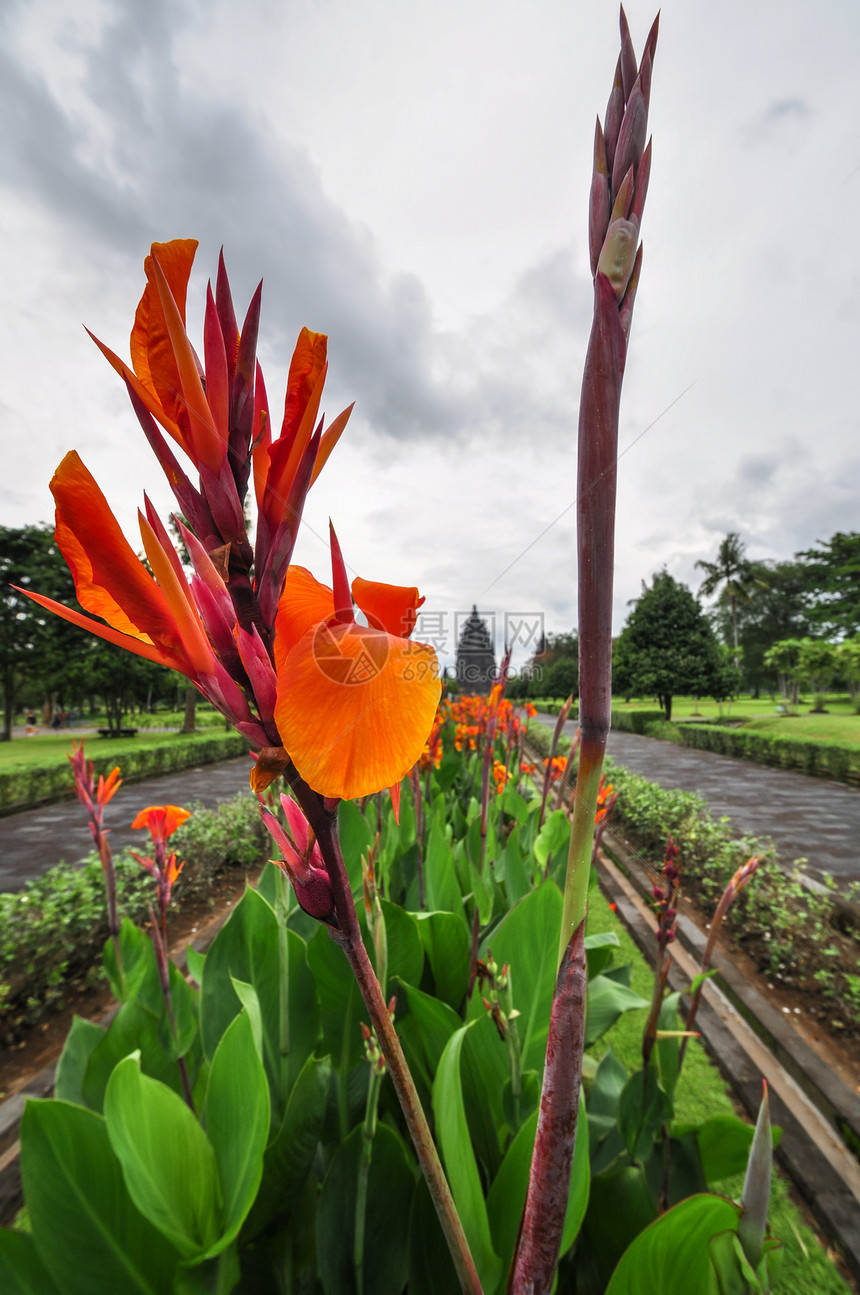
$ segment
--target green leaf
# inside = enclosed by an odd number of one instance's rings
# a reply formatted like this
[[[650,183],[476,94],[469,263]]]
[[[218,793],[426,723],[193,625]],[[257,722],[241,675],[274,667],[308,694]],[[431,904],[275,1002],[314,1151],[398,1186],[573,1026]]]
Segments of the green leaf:
[[[577,1275],[585,1290],[604,1292],[612,1272],[625,1250],[642,1230],[655,1219],[657,1210],[641,1168],[627,1165],[609,1173],[595,1174],[595,1157],[592,1153],[592,1172],[590,1196],[577,1253]],[[658,1284],[651,1295],[663,1294],[663,1288]]]
[[[262,1183],[242,1235],[244,1240],[257,1234],[276,1215],[290,1213],[295,1198],[310,1171],[323,1128],[332,1070],[331,1058],[312,1056],[307,1060],[291,1092],[282,1124],[275,1137],[265,1151]]]
[[[552,812],[547,816],[534,844],[534,853],[541,870],[545,870],[551,857],[553,871],[561,863],[566,863],[568,855],[570,835],[570,821],[565,811],[560,809]]]
[[[254,1046],[261,1061],[263,1056],[263,1032],[262,1019],[258,997],[253,986],[231,976],[231,984],[248,1018],[251,1027]],[[232,1025],[238,1017],[233,1019]]]
[[[461,1288],[439,1220],[425,1181],[422,1175],[416,1183],[409,1229],[409,1260],[408,1295],[449,1295]]]
[[[381,905],[386,927],[386,934],[388,953],[388,978],[397,977],[406,982],[416,985],[420,983],[424,962],[424,950],[415,917],[398,906],[382,898]]]
[[[587,972],[589,980],[601,973],[611,964],[613,956],[613,950],[621,945],[618,936],[615,932],[603,932],[585,936],[584,942],[587,961]]]
[[[492,1246],[486,1205],[471,1141],[464,1107],[460,1071],[460,1053],[469,1026],[463,1026],[452,1035],[440,1061],[433,1087],[433,1105],[437,1136],[455,1203],[484,1289],[494,1290],[501,1276],[502,1266]]]
[[[623,1063],[615,1056],[610,1045],[601,1060],[589,1094],[588,1107],[589,1115],[604,1115],[614,1119],[617,1113],[619,1098],[630,1076]]]
[[[224,1232],[218,1246],[219,1251],[235,1238],[254,1201],[263,1173],[263,1158],[269,1131],[270,1109],[269,1090],[249,1012],[243,1011],[231,1024],[222,1037],[212,1060],[203,1117],[207,1135],[214,1151],[219,1173],[224,1204]]]
[[[199,995],[188,983],[173,963],[169,963],[169,988],[173,1018],[173,1023],[165,1009],[160,1017],[159,1036],[165,1052],[174,1060],[187,1055],[191,1049],[198,1031],[199,1019]]]
[[[424,862],[425,890],[425,904],[427,909],[454,913],[463,918],[463,898],[456,876],[452,852],[440,820],[436,818],[431,827]]]
[[[82,1083],[82,1092],[86,1105],[98,1112],[102,1111],[107,1086],[116,1064],[133,1052],[140,1052],[142,1071],[179,1091],[181,1084],[181,1077],[177,1064],[163,1048],[160,1031],[161,1017],[153,1014],[136,998],[130,998],[121,1008],[102,1038],[91,1052]]]
[[[398,1033],[411,1071],[416,1081],[423,1089],[422,1100],[430,1098],[433,1080],[446,1045],[451,1036],[461,1026],[460,1018],[446,1003],[409,985],[402,984],[409,1014],[398,1021]]]
[[[520,1012],[517,1025],[521,1048],[522,1067],[543,1073],[550,1010],[557,971],[558,942],[561,921],[562,895],[555,883],[550,881],[529,892],[502,920],[482,946],[482,956],[486,960],[490,950],[498,966],[509,964],[514,1007]]]
[[[373,1140],[367,1188],[363,1261],[364,1290],[375,1295],[400,1295],[407,1278],[409,1223],[415,1179],[413,1171],[400,1138],[387,1125],[379,1123]],[[322,1188],[317,1215],[317,1248],[319,1275],[326,1295],[354,1295],[356,1289],[354,1258],[357,1182],[363,1146],[362,1127],[357,1127],[337,1150]]]
[[[588,983],[585,1047],[588,1048],[614,1024],[622,1014],[628,1011],[648,1007],[648,1001],[607,975],[599,974]]]
[[[373,839],[367,823],[357,804],[353,801],[342,800],[338,813],[338,830],[342,854],[347,870],[351,889],[355,893],[362,886],[362,867],[361,858],[368,855]]]
[[[63,1295],[58,1287],[54,1284],[38,1253],[32,1234],[3,1228],[0,1232],[0,1289],[7,1295]]]
[[[698,1195],[681,1202],[644,1230],[625,1251],[606,1290],[606,1295],[653,1295],[657,1290],[663,1295],[713,1295],[715,1288],[709,1249],[710,1239],[718,1233],[737,1230],[738,1207],[721,1197]]]
[[[509,909],[533,889],[533,880],[517,835],[513,832],[509,837],[505,846],[504,858],[505,872],[505,885],[508,905]]]
[[[105,943],[102,960],[114,996],[120,1003],[138,994],[143,980],[155,972],[154,956],[150,937],[126,917],[122,920],[119,936],[121,966],[117,963],[116,949],[113,939],[109,938]]]
[[[671,1100],[674,1094],[679,1071],[680,1039],[674,1037],[657,1040],[654,1050],[656,1057],[660,1080],[664,1090]],[[674,1031],[682,1028],[678,1010],[678,1005],[681,997],[680,993],[671,993],[663,1000],[657,1023],[658,1031]]]
[[[488,1178],[493,1178],[502,1162],[500,1138],[504,1123],[503,1098],[505,1086],[510,1079],[510,1058],[506,1043],[502,1041],[491,1017],[482,1006],[480,1016],[471,1022],[462,1052],[460,1072],[462,1083],[463,1100],[474,1151]]]
[[[689,1133],[696,1135],[704,1174],[708,1183],[713,1184],[745,1170],[754,1133],[753,1127],[733,1115],[719,1115],[711,1118],[700,1124],[683,1124],[672,1127],[673,1136],[682,1136]],[[777,1128],[772,1131],[774,1147],[778,1145],[783,1131]]]
[[[185,949],[188,972],[198,987],[202,985],[203,970],[205,963],[206,955],[195,949],[192,945],[188,945]]]
[[[652,1146],[662,1127],[671,1116],[671,1103],[659,1083],[656,1066],[649,1065],[631,1076],[620,1096],[617,1115],[619,1128],[631,1159],[637,1162],[643,1162],[650,1156]]]
[[[457,1010],[462,1002],[468,987],[470,950],[470,937],[462,911],[459,915],[449,912],[432,912],[416,914],[418,932],[429,962],[435,984],[436,996]]]
[[[321,927],[308,945],[307,956],[319,1000],[321,1025],[324,1045],[339,1067],[344,1064],[347,1070],[364,1056],[360,1024],[364,1008],[355,981],[344,953],[331,938],[327,930]]]
[[[221,1236],[223,1215],[215,1153],[200,1124],[179,1095],[157,1081],[142,1074],[137,1056],[129,1056],[115,1067],[105,1095],[105,1117],[111,1145],[120,1162],[128,1189],[137,1207],[187,1259],[205,1257]]]
[[[499,1170],[494,1179],[487,1198],[487,1211],[493,1240],[505,1271],[509,1271],[526,1197],[538,1116],[536,1109],[525,1122],[510,1145]],[[588,1129],[584,1099],[580,1096],[577,1132],[560,1253],[564,1254],[573,1243],[580,1228],[587,1207],[590,1182]]]
[[[82,1106],[87,1105],[83,1092],[83,1081],[92,1052],[105,1036],[105,1028],[95,1023],[75,1016],[57,1066],[54,1091],[54,1096],[59,1099],[75,1103]]]
[[[513,783],[507,783],[502,798],[502,808],[504,812],[514,818],[518,825],[522,826],[528,817],[529,809],[527,801],[518,793]]]
[[[104,1118],[86,1109],[56,1100],[28,1101],[21,1129],[21,1163],[23,1183],[35,1247],[62,1295],[157,1295],[171,1288],[172,1276],[180,1255],[138,1211],[128,1192],[119,1162],[111,1149]]]

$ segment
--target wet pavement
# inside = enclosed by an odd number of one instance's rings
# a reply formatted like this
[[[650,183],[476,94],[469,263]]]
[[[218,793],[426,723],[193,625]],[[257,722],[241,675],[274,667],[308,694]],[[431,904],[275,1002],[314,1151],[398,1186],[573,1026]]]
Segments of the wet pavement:
[[[0,891],[15,891],[62,860],[74,864],[80,863],[94,847],[85,810],[75,799],[20,812],[0,818]],[[225,762],[197,767],[123,785],[106,807],[104,822],[110,830],[110,844],[115,853],[129,846],[140,850],[151,842],[147,831],[132,831],[130,824],[140,810],[150,805],[173,804],[190,807],[195,801],[210,809],[243,789],[250,795],[248,776],[250,761],[248,757],[239,757]]]
[[[699,792],[706,800],[714,818],[728,817],[737,832],[773,837],[782,864],[789,865],[798,858],[808,859],[803,871],[812,874],[823,871],[842,881],[860,880],[860,789],[826,780],[623,732],[610,731],[607,753],[624,767],[665,788]],[[541,722],[554,727],[555,717],[540,714]],[[564,731],[571,737],[577,725],[569,720]]]

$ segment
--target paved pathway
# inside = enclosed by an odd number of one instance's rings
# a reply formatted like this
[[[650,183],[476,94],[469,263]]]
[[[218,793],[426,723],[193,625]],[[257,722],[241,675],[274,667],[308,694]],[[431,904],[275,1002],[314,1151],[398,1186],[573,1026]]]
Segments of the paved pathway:
[[[729,816],[736,831],[773,837],[783,864],[802,857],[809,861],[804,870],[812,873],[824,871],[843,881],[860,880],[860,790],[846,785],[708,752],[695,750],[650,738],[614,731],[610,732],[607,752],[625,767],[666,788],[701,792],[715,817]],[[554,727],[555,717],[540,714],[541,721]],[[571,737],[577,725],[569,721],[564,730]]]
[[[93,848],[86,813],[75,799],[18,813],[0,818],[0,891],[15,891],[63,859],[69,863],[80,863]],[[209,809],[243,789],[250,793],[248,779],[250,761],[246,756],[224,762],[193,768],[122,786],[106,808],[105,825],[111,829],[110,839],[113,850],[117,851],[130,845],[140,850],[151,841],[148,832],[131,830],[130,825],[139,810],[149,805],[173,803],[186,807],[197,801]]]

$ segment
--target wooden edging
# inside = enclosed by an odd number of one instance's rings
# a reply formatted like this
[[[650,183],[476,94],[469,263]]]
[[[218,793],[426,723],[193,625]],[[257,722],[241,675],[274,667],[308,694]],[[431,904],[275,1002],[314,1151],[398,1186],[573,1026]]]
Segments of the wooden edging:
[[[748,983],[726,957],[718,952],[713,961],[719,973],[705,984],[696,1024],[713,1058],[749,1114],[754,1119],[761,1099],[761,1079],[766,1077],[770,1091],[772,1118],[784,1130],[777,1155],[825,1233],[839,1246],[854,1279],[860,1283],[860,1165],[844,1141],[860,1127],[860,1100],[753,986]],[[606,833],[607,850],[599,852],[596,867],[599,884],[649,963],[654,961],[656,921],[643,896],[650,894],[651,884],[619,840]],[[669,984],[676,990],[686,989],[698,970],[705,937],[688,918],[678,919],[679,940],[669,948],[674,961]]]

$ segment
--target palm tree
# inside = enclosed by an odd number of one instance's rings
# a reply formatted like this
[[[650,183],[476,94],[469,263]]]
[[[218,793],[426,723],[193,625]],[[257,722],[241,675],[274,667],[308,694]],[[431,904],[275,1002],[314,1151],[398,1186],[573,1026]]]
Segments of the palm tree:
[[[738,669],[740,658],[737,617],[737,601],[748,597],[750,587],[755,581],[753,564],[744,556],[746,548],[737,532],[729,532],[720,544],[716,561],[712,563],[700,560],[694,566],[701,568],[707,573],[699,592],[707,596],[714,595],[722,584],[722,595],[726,595],[729,605],[733,636],[734,664]]]

